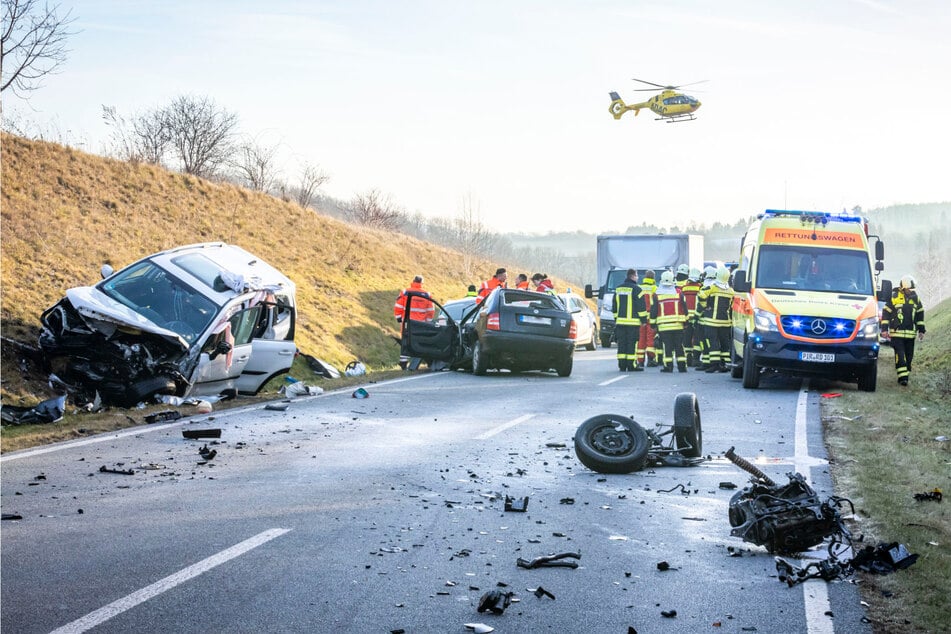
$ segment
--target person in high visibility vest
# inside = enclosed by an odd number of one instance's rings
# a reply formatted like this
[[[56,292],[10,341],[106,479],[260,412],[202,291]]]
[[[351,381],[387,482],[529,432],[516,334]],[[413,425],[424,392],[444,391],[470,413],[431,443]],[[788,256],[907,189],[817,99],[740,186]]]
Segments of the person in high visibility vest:
[[[690,268],[684,284],[679,287],[689,314],[684,326],[683,342],[688,367],[693,367],[699,364],[700,347],[697,338],[697,330],[694,315],[696,307],[696,301],[697,295],[701,288],[701,282],[702,272],[696,268]]]
[[[637,284],[637,271],[633,269],[628,269],[626,280],[617,286],[612,303],[612,309],[615,319],[615,335],[617,343],[617,360],[619,371],[643,371],[643,365],[637,363],[636,351],[640,325],[646,323],[648,317],[642,288]]]
[[[901,279],[899,287],[893,291],[892,295],[883,308],[881,326],[882,334],[889,338],[895,353],[895,364],[899,384],[907,387],[911,370],[916,337],[922,341],[926,331],[924,321],[924,309],[915,289],[915,281],[909,274]]]
[[[410,287],[401,291],[394,305],[394,313],[397,323],[403,324],[407,317],[406,313],[407,293],[411,292],[420,293],[425,297],[413,297],[409,299],[409,320],[426,321],[432,321],[435,315],[435,310],[429,293],[422,288],[423,276],[417,275],[413,280]],[[400,355],[399,365],[404,371],[408,368],[414,370],[418,368],[421,361],[419,358],[412,358]]]
[[[467,291],[465,297],[478,297],[478,293],[477,289],[475,285],[469,285],[467,289]]]
[[[499,287],[506,288],[507,273],[505,268],[498,268],[494,276],[482,283],[478,295],[480,299],[484,300],[495,288]]]
[[[516,280],[516,288],[523,290],[530,290],[529,280],[526,274],[522,273],[517,275]]]
[[[650,317],[650,323],[658,333],[662,348],[662,361],[663,365],[661,372],[672,372],[675,361],[679,372],[686,372],[687,368],[683,342],[684,325],[687,319],[688,313],[682,294],[676,286],[673,271],[664,271],[661,276],[659,285],[656,289],[651,300]]]
[[[646,367],[655,367],[658,365],[656,360],[655,337],[655,331],[645,320],[639,331],[639,337],[636,354],[638,366],[644,367],[646,361]],[[656,288],[655,275],[653,271],[647,270],[642,278],[640,285],[644,293],[645,307],[649,314],[651,304],[651,298]]]
[[[697,302],[692,317],[695,329],[695,337],[698,343],[698,362],[695,368],[698,371],[705,371],[709,365],[709,353],[707,344],[706,327],[702,321],[701,308]],[[708,266],[704,269],[698,297],[699,302],[699,293],[710,287],[716,281],[716,268],[712,266]]]
[[[717,269],[715,282],[697,294],[697,310],[701,315],[700,322],[703,327],[707,342],[708,358],[707,373],[730,371],[726,364],[730,361],[730,347],[732,343],[732,305],[734,293],[729,284],[730,271],[723,266]]]

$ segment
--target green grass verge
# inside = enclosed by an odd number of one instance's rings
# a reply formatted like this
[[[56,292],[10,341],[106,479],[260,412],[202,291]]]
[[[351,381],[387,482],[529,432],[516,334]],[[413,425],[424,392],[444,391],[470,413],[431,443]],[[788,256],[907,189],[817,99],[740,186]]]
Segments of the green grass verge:
[[[939,442],[936,437],[951,437],[951,299],[926,312],[928,333],[924,341],[918,343],[909,387],[898,386],[892,350],[884,347],[879,364],[878,389],[874,394],[846,390],[841,398],[826,400],[821,411],[837,494],[853,499],[856,506],[855,535],[864,535],[866,544],[897,541],[921,556],[913,567],[888,576],[861,575],[860,581],[864,599],[869,603],[869,616],[876,632],[951,632],[948,597],[951,580],[951,498],[939,502],[917,502],[913,495],[938,488],[951,497],[951,441]]]

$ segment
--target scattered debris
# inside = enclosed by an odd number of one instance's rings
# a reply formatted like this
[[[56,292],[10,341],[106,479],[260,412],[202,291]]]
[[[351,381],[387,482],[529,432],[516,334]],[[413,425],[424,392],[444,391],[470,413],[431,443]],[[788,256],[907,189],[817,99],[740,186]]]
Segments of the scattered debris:
[[[340,372],[331,364],[318,358],[312,356],[308,354],[301,354],[312,371],[321,376],[328,379],[337,379],[341,377]]]
[[[369,397],[369,393],[363,388],[357,388],[352,394],[352,398],[364,399]]]
[[[199,454],[205,461],[209,461],[214,459],[217,454],[217,451],[213,449],[209,450],[207,444],[202,446],[199,450]]]
[[[306,384],[289,376],[285,378],[285,383],[279,391],[286,396],[291,398],[299,396],[308,396],[323,394],[323,388],[316,386]]]
[[[555,601],[555,596],[547,590],[540,586],[538,588],[532,589],[527,589],[534,593],[536,597],[540,598],[546,596]]]
[[[776,557],[776,567],[779,579],[790,587],[809,579],[818,578],[829,581],[847,577],[859,570],[880,575],[885,575],[907,568],[918,560],[918,554],[911,554],[903,544],[894,542],[889,544],[881,543],[876,547],[868,546],[857,552],[855,556],[841,563],[834,554],[827,559],[811,563],[801,568],[793,565],[780,557]]]
[[[132,469],[123,470],[121,469],[109,468],[104,465],[100,467],[99,471],[103,473],[108,473],[126,475],[134,475],[134,470]]]
[[[168,422],[177,420],[183,417],[179,411],[171,410],[166,410],[159,412],[153,413],[145,416],[145,422],[148,424],[152,424],[160,422]]]
[[[221,428],[211,428],[209,429],[181,430],[184,438],[188,439],[221,438]]]
[[[480,623],[465,623],[464,627],[470,630],[472,630],[477,634],[487,634],[494,631],[494,628],[484,624]]]
[[[932,501],[941,502],[943,497],[941,489],[937,488],[929,492],[914,494],[914,499],[917,501]]]
[[[526,512],[529,500],[527,496],[520,499],[514,498],[510,496],[505,496],[504,507],[504,511],[509,512]]]
[[[676,610],[664,610],[666,611],[661,611],[661,615],[666,618],[674,618],[678,615]]]
[[[14,513],[2,513],[2,520],[21,520],[24,518],[20,514]]]
[[[678,490],[679,489],[683,495],[688,495],[692,492],[681,483],[669,489],[664,490],[659,488],[657,491],[659,493],[670,493]],[[698,491],[694,490],[694,494]]]
[[[562,442],[548,442],[545,446],[549,448],[566,448],[566,444]]]
[[[264,409],[270,411],[278,411],[283,412],[287,410],[289,406],[288,403],[282,403],[269,403],[265,405]]]
[[[841,397],[843,393],[833,392],[829,392],[831,393],[825,393],[821,394],[822,399],[823,398],[834,398]]]
[[[948,442],[948,440],[949,440],[947,436],[942,435],[940,436],[936,436],[934,440],[938,442]]]
[[[719,488],[721,489],[732,490],[737,488],[737,486],[734,482],[725,481],[719,483]]]
[[[492,590],[485,593],[480,599],[479,605],[477,609],[479,613],[490,611],[494,614],[499,615],[503,614],[505,609],[511,604],[512,600],[513,592],[502,592],[499,590]]]
[[[572,505],[575,503],[575,499],[570,497],[565,497],[560,500],[560,504],[567,505]]]
[[[679,570],[678,568],[670,566],[670,564],[666,561],[661,561],[656,564],[657,570],[663,572],[670,570]]]
[[[350,361],[345,368],[345,376],[352,377],[363,376],[367,374],[367,370],[364,364],[358,360]]]
[[[15,425],[28,424],[44,424],[57,422],[62,419],[65,412],[66,393],[43,401],[32,407],[21,407],[3,404],[0,408],[0,419],[5,424]]]
[[[517,558],[517,566],[522,568],[531,569],[543,567],[556,567],[577,568],[579,564],[575,561],[565,561],[565,559],[581,559],[580,553],[570,552],[566,552],[560,554],[537,557],[529,561],[522,558]]]

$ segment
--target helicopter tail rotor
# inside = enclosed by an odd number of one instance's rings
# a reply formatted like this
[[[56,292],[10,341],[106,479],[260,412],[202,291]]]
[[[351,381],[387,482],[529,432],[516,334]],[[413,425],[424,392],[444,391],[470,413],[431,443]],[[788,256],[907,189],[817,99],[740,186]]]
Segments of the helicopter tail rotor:
[[[610,92],[609,95],[611,97],[612,101],[609,107],[609,111],[616,120],[619,120],[624,113],[629,110],[634,110],[636,116],[639,112],[639,108],[635,108],[626,104],[617,92]]]

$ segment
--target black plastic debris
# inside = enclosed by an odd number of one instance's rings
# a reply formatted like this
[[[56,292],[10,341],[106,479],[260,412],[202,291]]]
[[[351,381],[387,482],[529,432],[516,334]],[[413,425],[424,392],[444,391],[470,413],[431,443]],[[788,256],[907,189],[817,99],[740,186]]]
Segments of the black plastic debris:
[[[565,505],[572,505],[575,503],[575,499],[570,497],[568,497],[560,499],[560,504]]]
[[[675,491],[680,490],[682,494],[686,495],[690,495],[690,490],[685,487],[684,484],[680,483],[669,489],[664,490],[660,489],[657,490],[657,493],[670,493]]]
[[[580,553],[570,552],[560,553],[560,554],[545,556],[541,556],[531,560],[527,560],[522,558],[517,558],[517,566],[522,568],[531,569],[543,567],[554,567],[577,568],[579,564],[575,561],[566,561],[566,559],[581,559]]]
[[[21,407],[3,404],[0,408],[0,419],[5,424],[15,425],[28,424],[44,424],[56,422],[62,419],[65,412],[66,393],[41,402],[33,407]]]
[[[676,610],[663,610],[665,611],[661,611],[661,615],[666,618],[674,618],[678,615]]]
[[[725,481],[719,483],[719,488],[721,489],[732,490],[737,488],[737,486],[734,482]]]
[[[213,428],[211,429],[182,430],[182,434],[184,438],[188,439],[221,438],[222,429],[218,428]]]
[[[124,470],[123,469],[109,468],[104,465],[98,470],[102,473],[108,473],[124,475],[134,475],[134,470],[130,469]]]
[[[177,420],[183,417],[180,412],[173,410],[166,410],[164,411],[158,412],[151,414],[145,416],[145,422],[148,424],[152,424],[160,422],[168,422]]]
[[[23,519],[22,515],[15,513],[2,513],[2,520],[21,520]]]
[[[504,503],[504,511],[509,512],[526,512],[529,500],[529,497],[515,498],[506,495]]]
[[[477,611],[481,613],[489,611],[497,615],[503,614],[505,610],[511,603],[511,599],[514,593],[512,592],[502,592],[498,590],[492,590],[487,592],[481,597]]]
[[[199,448],[199,453],[203,460],[208,461],[213,460],[217,454],[216,450],[208,448],[207,444]]]
[[[287,410],[289,406],[287,403],[268,403],[264,408],[265,410],[272,411],[280,411],[282,412]]]
[[[917,501],[932,501],[941,502],[943,496],[941,490],[936,487],[933,491],[915,494],[914,495],[914,499]]]
[[[677,570],[677,568],[673,567],[666,561],[660,561],[656,565],[657,570],[662,572],[670,570]]]
[[[331,364],[327,362],[308,354],[302,354],[301,356],[303,357],[312,371],[325,378],[332,379],[337,379],[341,377],[340,372]]]
[[[840,562],[834,554],[827,559],[809,564],[800,568],[779,557],[776,557],[776,567],[779,580],[791,587],[809,579],[820,579],[831,581],[849,576],[858,570],[880,575],[884,575],[904,569],[914,564],[918,558],[918,554],[911,554],[903,544],[895,542],[888,544],[883,543],[875,547],[869,546],[857,552],[853,558]]]
[[[555,596],[552,593],[540,586],[534,590],[535,596],[539,598],[546,596],[554,600]]]
[[[853,567],[870,573],[883,575],[907,568],[916,562],[918,558],[918,554],[910,554],[905,545],[894,542],[889,544],[882,543],[875,547],[868,546],[857,553],[850,562]]]

